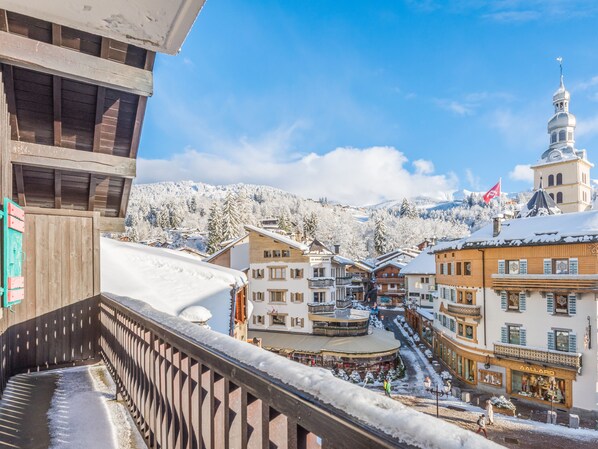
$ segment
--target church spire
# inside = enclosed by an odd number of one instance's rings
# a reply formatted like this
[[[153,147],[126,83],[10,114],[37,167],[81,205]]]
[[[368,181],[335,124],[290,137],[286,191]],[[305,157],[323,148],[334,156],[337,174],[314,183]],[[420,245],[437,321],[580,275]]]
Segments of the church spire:
[[[559,56],[555,59],[559,62],[560,70],[560,86],[559,90],[565,90],[564,84],[563,73],[563,66],[562,61],[563,63],[563,58]]]

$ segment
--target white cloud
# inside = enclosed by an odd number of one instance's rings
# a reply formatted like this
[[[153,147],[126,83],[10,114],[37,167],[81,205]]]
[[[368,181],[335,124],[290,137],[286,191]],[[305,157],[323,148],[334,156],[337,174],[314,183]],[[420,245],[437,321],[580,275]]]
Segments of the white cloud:
[[[517,164],[514,168],[509,174],[509,178],[516,181],[521,181],[526,182],[533,183],[534,175],[533,171],[529,164]]]
[[[414,162],[416,169],[415,174],[404,168],[408,160],[403,153],[391,147],[349,148],[339,148],[322,155],[312,153],[291,159],[286,159],[267,152],[260,154],[259,148],[255,148],[245,143],[236,152],[220,155],[210,154],[189,148],[166,159],[138,159],[138,182],[174,181],[191,179],[213,184],[246,183],[271,185],[308,198],[326,197],[348,204],[357,205],[372,204],[391,199],[423,195],[440,199],[448,199],[457,186],[457,178],[453,175],[431,175],[425,171],[433,168],[433,163],[421,160]]]
[[[471,169],[467,168],[465,171],[466,177],[466,179],[469,185],[473,190],[478,191],[481,189],[480,184],[480,177],[475,175],[474,174]]]
[[[416,174],[426,175],[431,174],[434,172],[434,166],[433,162],[426,160],[422,159],[418,159],[418,160],[413,161],[412,165],[414,166]]]
[[[459,102],[455,100],[443,99],[435,99],[434,101],[438,107],[439,107],[460,116],[472,115],[474,111],[474,106],[470,104]]]

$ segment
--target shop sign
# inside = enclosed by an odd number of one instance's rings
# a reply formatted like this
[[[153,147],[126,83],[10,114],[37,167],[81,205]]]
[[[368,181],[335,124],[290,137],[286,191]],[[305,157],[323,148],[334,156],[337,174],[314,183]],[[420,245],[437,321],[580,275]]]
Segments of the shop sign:
[[[520,371],[533,373],[543,375],[551,376],[555,376],[555,372],[556,371],[547,369],[535,368],[531,366],[523,365],[522,364],[519,368]]]

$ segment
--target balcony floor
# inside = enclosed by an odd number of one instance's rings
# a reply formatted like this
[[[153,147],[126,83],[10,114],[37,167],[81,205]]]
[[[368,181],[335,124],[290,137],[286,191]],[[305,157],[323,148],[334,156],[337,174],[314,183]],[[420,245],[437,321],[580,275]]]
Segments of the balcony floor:
[[[114,400],[115,387],[103,363],[13,376],[9,381],[0,403],[0,448],[37,449],[44,449],[49,447],[99,449],[145,449],[146,445],[137,430],[125,406],[121,403]]]

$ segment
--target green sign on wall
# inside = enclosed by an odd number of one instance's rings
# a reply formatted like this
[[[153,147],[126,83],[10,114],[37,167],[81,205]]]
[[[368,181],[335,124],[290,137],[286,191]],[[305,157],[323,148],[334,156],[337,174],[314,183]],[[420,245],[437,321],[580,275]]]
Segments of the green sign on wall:
[[[17,204],[7,198],[4,198],[3,213],[3,297],[2,303],[3,307],[8,307],[21,302],[24,298],[24,277],[22,268],[23,260],[23,236],[25,225],[24,219],[25,215],[23,209]]]

